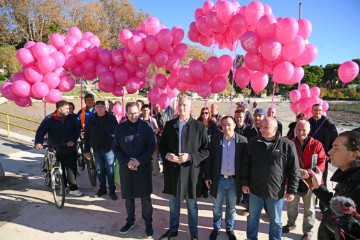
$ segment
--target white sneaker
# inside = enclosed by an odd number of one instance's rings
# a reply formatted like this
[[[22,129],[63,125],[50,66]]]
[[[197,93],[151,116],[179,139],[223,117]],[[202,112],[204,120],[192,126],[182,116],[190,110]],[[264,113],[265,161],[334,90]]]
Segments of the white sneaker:
[[[70,191],[69,194],[79,197],[83,195],[83,194],[80,190],[76,190],[74,191]]]

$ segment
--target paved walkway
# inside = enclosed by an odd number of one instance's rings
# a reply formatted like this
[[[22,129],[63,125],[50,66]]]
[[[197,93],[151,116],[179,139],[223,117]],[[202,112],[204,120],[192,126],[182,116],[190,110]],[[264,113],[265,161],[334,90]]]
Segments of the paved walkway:
[[[40,173],[42,162],[43,153],[22,144],[2,139],[0,161],[5,170],[6,176],[0,178],[0,240],[10,239],[14,240],[33,239],[39,240],[46,239],[58,240],[71,239],[97,240],[108,239],[140,239],[144,237],[144,226],[141,217],[141,207],[140,202],[136,200],[136,213],[137,217],[135,227],[126,235],[119,236],[118,231],[125,222],[126,215],[124,202],[120,197],[119,186],[117,192],[119,201],[111,201],[108,196],[97,198],[92,197],[98,188],[91,186],[85,170],[80,172],[79,182],[80,190],[84,193],[83,197],[73,197],[67,194],[64,208],[58,210],[54,205],[50,189],[46,187]],[[158,239],[160,235],[166,231],[168,227],[169,212],[167,196],[162,194],[163,176],[154,176],[153,181],[154,190],[152,195],[154,211],[153,217],[154,239]],[[199,199],[199,233],[200,239],[207,239],[212,229],[212,200],[208,199]],[[244,207],[237,206],[237,214],[235,224],[235,232],[238,239],[246,239],[246,217],[240,215]],[[189,239],[186,208],[183,202],[181,212],[181,220],[178,239]],[[260,222],[259,239],[269,239],[267,234],[269,225],[264,217]],[[283,235],[283,239],[300,239],[302,233],[300,228],[291,233]],[[6,154],[3,153],[4,145],[14,150]],[[283,224],[286,224],[286,207],[283,209]],[[228,239],[223,231],[218,240]],[[300,214],[296,225],[301,226],[302,214]],[[319,223],[317,220],[314,228],[316,234]]]

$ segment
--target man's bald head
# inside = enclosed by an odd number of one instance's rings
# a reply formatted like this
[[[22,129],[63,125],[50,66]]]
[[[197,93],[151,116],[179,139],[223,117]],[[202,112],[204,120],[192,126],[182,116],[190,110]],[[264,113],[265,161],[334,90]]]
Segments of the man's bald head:
[[[276,136],[277,131],[278,127],[278,124],[276,119],[272,117],[265,117],[263,121],[262,119],[260,130],[261,134],[265,139],[266,140],[270,141],[274,139]]]

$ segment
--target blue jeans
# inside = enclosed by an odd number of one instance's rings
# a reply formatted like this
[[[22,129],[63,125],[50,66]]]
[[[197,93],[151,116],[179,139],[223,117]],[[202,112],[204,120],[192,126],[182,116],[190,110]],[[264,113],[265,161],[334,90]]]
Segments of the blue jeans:
[[[254,240],[258,240],[258,235],[259,223],[261,212],[264,206],[264,200],[267,207],[269,216],[270,216],[269,237],[270,240],[281,240],[282,228],[282,210],[284,202],[283,198],[277,200],[273,199],[267,199],[261,198],[253,194],[250,194],[249,209],[250,214],[247,219],[247,239]]]
[[[169,198],[170,216],[170,228],[171,232],[179,231],[178,230],[179,226],[180,210],[180,205],[181,203],[179,195],[179,191],[180,187],[178,183],[177,191],[177,195],[176,196],[172,195],[171,194]],[[189,229],[191,236],[198,236],[198,208],[197,201],[196,199],[192,199],[186,198],[186,202],[188,215],[188,221]]]
[[[231,179],[226,179],[222,177],[219,180],[218,187],[217,196],[214,200],[213,217],[213,225],[214,229],[220,231],[221,227],[222,217],[222,206],[225,196],[226,198],[226,210],[225,219],[226,231],[232,231],[233,229],[235,215],[236,211],[235,207],[236,203],[236,185],[235,178]]]
[[[114,182],[114,161],[115,159],[114,154],[112,150],[106,151],[104,151],[100,150],[102,151],[97,151],[93,153],[95,160],[98,177],[100,184],[100,189],[106,190],[106,176],[107,176],[108,185],[109,191],[115,191],[116,188]],[[106,166],[106,170],[105,169]]]

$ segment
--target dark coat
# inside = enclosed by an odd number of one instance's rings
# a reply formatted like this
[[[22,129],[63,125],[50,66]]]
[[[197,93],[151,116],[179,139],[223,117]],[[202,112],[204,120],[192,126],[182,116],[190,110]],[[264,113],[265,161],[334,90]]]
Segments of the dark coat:
[[[256,137],[259,133],[259,132],[254,125],[252,125],[245,127],[245,129],[243,131],[243,137],[244,135],[247,139],[249,143],[250,142],[252,138]]]
[[[174,119],[167,122],[164,128],[163,134],[161,137],[159,146],[160,152],[164,159],[163,161],[164,185],[164,193],[176,196],[178,179],[180,182],[180,199],[188,198],[193,199],[197,197],[196,191],[199,178],[200,164],[202,162],[209,156],[209,152],[207,148],[208,142],[208,138],[204,124],[190,117],[189,119],[183,128],[182,133],[182,141],[181,145],[182,147],[181,152],[191,154],[191,160],[180,165],[169,161],[164,157],[169,153],[173,153],[177,155],[179,152],[178,148],[179,134],[179,118]]]
[[[132,122],[126,121],[116,126],[113,146],[113,150],[119,163],[120,170],[121,194],[123,199],[128,199],[146,197],[152,193],[152,180],[151,157],[155,149],[155,140],[152,129],[149,124],[139,119],[135,124],[130,124]],[[130,160],[130,157],[137,159],[140,163],[136,171],[130,170],[127,166]]]
[[[84,144],[84,152],[90,152],[90,147],[92,147],[94,151],[99,151],[101,150],[99,146],[98,147],[99,142],[98,135],[98,118],[97,114],[94,114],[89,120],[85,127]],[[106,124],[105,122],[106,128],[107,144],[106,149],[107,151],[111,149],[112,148],[114,136],[115,128],[118,124],[116,117],[111,114],[107,112],[106,113],[105,115],[106,119]]]
[[[309,135],[322,143],[326,154],[328,155],[328,151],[332,148],[332,145],[336,138],[337,138],[338,134],[336,127],[329,119],[324,116],[322,116],[322,118],[318,120],[315,120],[312,116],[309,120],[309,122],[311,126],[311,130],[309,134]]]
[[[218,185],[220,179],[221,171],[223,143],[223,133],[216,134],[218,135],[213,136],[210,142],[209,147],[209,152],[210,150],[209,156],[205,161],[205,180],[211,180],[212,184],[210,188],[210,194],[215,198],[217,197]],[[245,155],[246,151],[247,139],[239,134],[235,133],[235,178],[236,182],[237,196],[240,197],[242,192],[241,191],[241,162]]]
[[[296,194],[298,186],[298,182],[300,177],[300,171],[297,153],[294,143],[287,139],[282,137],[278,134],[277,138],[272,143],[269,147],[266,145],[261,135],[258,135],[249,142],[247,146],[247,154],[244,160],[241,168],[242,186],[250,186],[250,192],[262,198],[269,199],[279,199],[284,197],[286,178],[288,179],[288,183],[286,192],[290,194]]]
[[[35,144],[39,143],[43,144],[45,135],[48,134],[48,145],[55,145],[64,144],[70,141],[75,142],[74,146],[70,147],[65,146],[60,146],[57,150],[57,154],[67,154],[76,151],[77,144],[76,144],[80,134],[80,127],[76,119],[75,115],[71,114],[65,116],[62,120],[58,117],[56,113],[52,113],[44,118],[44,119],[41,123],[36,132],[35,140]]]

